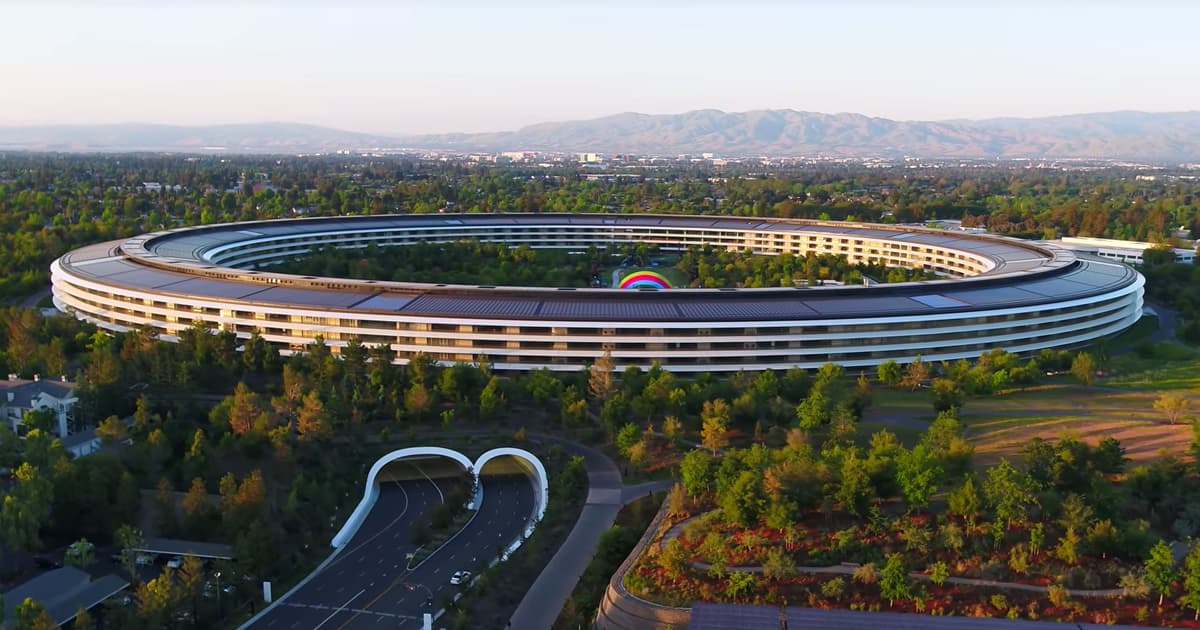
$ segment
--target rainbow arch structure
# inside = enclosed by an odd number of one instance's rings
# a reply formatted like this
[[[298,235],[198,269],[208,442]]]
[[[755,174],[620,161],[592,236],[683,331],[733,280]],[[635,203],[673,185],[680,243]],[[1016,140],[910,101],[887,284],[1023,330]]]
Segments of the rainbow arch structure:
[[[623,289],[639,289],[643,288],[664,289],[672,288],[670,281],[661,274],[651,271],[636,271],[624,277],[619,283],[618,288]]]

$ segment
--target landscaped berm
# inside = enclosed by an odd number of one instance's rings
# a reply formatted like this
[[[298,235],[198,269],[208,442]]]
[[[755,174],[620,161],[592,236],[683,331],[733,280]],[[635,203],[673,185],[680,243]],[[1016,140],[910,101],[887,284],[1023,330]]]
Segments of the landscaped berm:
[[[835,367],[818,374],[800,411],[801,426],[742,448],[728,448],[712,440],[682,456],[679,483],[670,492],[663,509],[666,516],[653,539],[624,576],[623,585],[635,596],[669,606],[687,606],[697,601],[1090,623],[1116,623],[1200,628],[1200,544],[1189,543],[1200,531],[1199,474],[1177,420],[1189,399],[1168,393],[1154,398],[1093,386],[1039,386],[1026,393],[1000,389],[979,400],[959,395],[930,421],[915,415],[900,418],[903,438],[885,428],[869,432],[846,411],[833,411],[828,423],[805,423],[817,399],[846,400],[846,386]],[[1036,425],[1050,390],[1109,405],[1137,403],[1160,418],[1135,416],[1144,434],[1175,436],[1181,444],[1152,456],[1111,436],[1028,433],[1022,443],[986,448],[996,437],[985,422],[966,423],[959,416],[959,405],[999,414],[1004,404],[1026,402],[1009,422],[1019,424],[1025,410]],[[1023,373],[1012,355],[990,353],[974,366],[962,365],[960,382],[998,382],[993,373]],[[905,408],[905,398],[929,400],[931,389],[884,388],[876,393],[871,414],[880,419]],[[935,377],[935,402],[948,379]],[[858,400],[868,397],[865,378],[860,378]]]

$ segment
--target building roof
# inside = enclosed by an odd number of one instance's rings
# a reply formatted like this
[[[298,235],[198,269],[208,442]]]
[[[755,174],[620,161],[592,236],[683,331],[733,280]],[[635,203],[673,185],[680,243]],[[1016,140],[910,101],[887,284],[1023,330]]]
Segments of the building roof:
[[[179,556],[190,555],[207,559],[233,559],[233,550],[229,544],[173,539],[147,537],[136,551],[162,555],[175,555]]]
[[[61,439],[61,443],[65,449],[69,450],[73,448],[97,439],[96,430],[93,428],[87,430],[78,432]]]
[[[822,630],[835,627],[841,630],[877,630],[882,627],[891,630],[1009,630],[1061,630],[1068,628],[1075,630],[1092,630],[1109,629],[1134,630],[1134,626],[1117,626],[1081,623],[1062,624],[1049,622],[1011,621],[1006,619],[947,617],[902,613],[814,609],[810,608],[766,606],[693,602],[691,617],[687,627],[691,630],[782,630]],[[781,620],[781,612],[786,625]]]
[[[11,378],[0,382],[0,405],[11,405],[23,408],[31,408],[36,398],[43,393],[59,399],[70,398],[77,383],[65,381],[46,379],[31,380]],[[7,396],[10,392],[13,396],[13,400],[9,403]]]
[[[80,569],[68,566],[46,572],[4,593],[6,619],[15,619],[15,608],[27,599],[32,599],[42,604],[55,622],[60,626],[73,619],[79,609],[88,609],[128,587],[129,583],[112,573],[93,581],[88,574]]]
[[[212,299],[279,308],[369,315],[543,321],[649,322],[817,320],[887,315],[934,316],[944,313],[1041,305],[1094,297],[1137,282],[1137,273],[1123,265],[1080,257],[1062,248],[1011,239],[913,227],[690,215],[530,214],[487,215],[483,214],[338,217],[253,222],[172,230],[76,249],[58,261],[73,276],[102,285],[162,295],[164,300]],[[215,260],[225,251],[256,239],[292,239],[334,234],[386,234],[398,229],[418,229],[450,234],[466,228],[500,233],[519,226],[595,230],[677,229],[716,234],[774,235],[792,233],[882,240],[905,247],[939,249],[988,261],[991,269],[970,277],[861,287],[701,289],[646,291],[445,285],[295,276],[223,265]]]

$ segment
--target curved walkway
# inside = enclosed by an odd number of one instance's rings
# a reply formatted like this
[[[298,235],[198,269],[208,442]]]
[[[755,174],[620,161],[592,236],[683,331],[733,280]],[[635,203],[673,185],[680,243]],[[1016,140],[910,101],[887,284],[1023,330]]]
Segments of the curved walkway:
[[[586,502],[571,532],[527,592],[510,619],[509,627],[525,630],[541,630],[550,628],[594,555],[599,537],[612,526],[621,507],[652,492],[668,489],[673,483],[668,481],[649,482],[635,485],[624,485],[616,464],[600,451],[574,442],[552,436],[538,435],[538,439],[560,445],[566,453],[582,456],[589,484]]]
[[[1049,587],[1020,583],[961,577],[947,577],[945,583],[1040,593],[1047,593]],[[851,575],[859,565],[844,563],[831,566],[811,566],[797,565],[792,568],[796,573]],[[1071,596],[1110,598],[1121,596],[1124,590],[1117,588],[1115,589],[1068,589]],[[661,545],[681,534],[683,527],[698,517],[692,517],[677,524],[665,533],[657,544]],[[748,573],[763,573],[763,566],[736,566],[725,568],[727,572]],[[918,572],[910,572],[908,577],[929,582],[930,578],[927,574]],[[707,572],[712,565],[702,562],[691,562],[694,568]]]

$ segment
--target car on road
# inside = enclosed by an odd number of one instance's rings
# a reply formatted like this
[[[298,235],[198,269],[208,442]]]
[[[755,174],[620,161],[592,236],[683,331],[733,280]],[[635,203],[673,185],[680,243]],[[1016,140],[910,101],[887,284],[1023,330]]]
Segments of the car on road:
[[[468,583],[471,577],[471,573],[468,571],[461,570],[455,572],[450,579],[450,585],[458,585]]]

